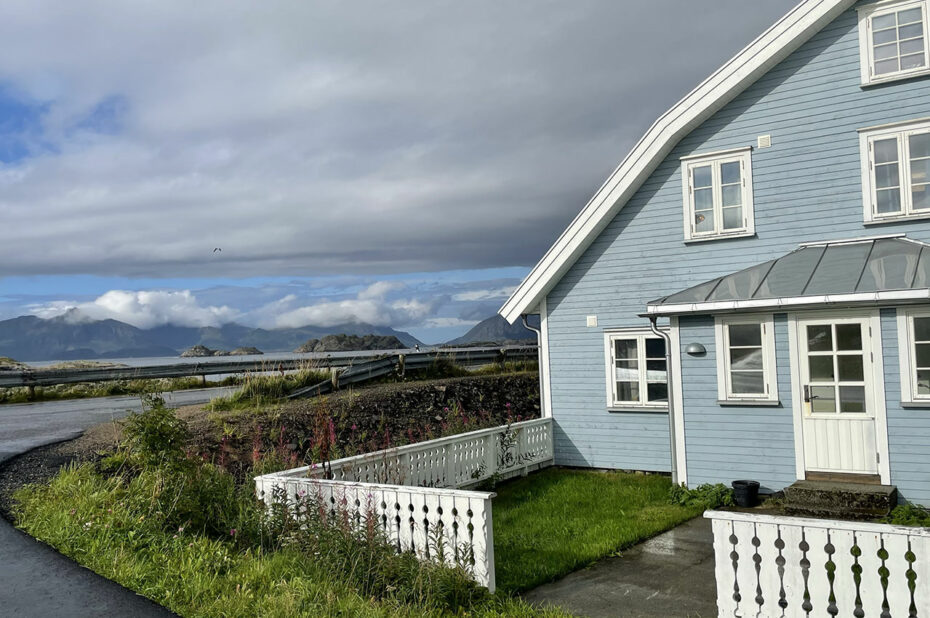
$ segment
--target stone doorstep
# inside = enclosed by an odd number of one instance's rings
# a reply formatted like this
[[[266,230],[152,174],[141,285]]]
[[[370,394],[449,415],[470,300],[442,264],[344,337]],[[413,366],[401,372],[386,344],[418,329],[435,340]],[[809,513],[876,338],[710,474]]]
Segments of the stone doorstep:
[[[897,490],[895,486],[825,481],[798,481],[785,489],[785,511],[793,515],[804,515],[818,517],[829,517],[857,519],[870,519],[887,515],[897,504]]]

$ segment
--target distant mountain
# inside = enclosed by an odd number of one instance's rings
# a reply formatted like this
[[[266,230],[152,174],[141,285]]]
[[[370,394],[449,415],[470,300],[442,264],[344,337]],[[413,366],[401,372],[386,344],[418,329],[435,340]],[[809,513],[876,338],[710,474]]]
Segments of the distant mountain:
[[[518,320],[515,324],[511,325],[500,315],[495,315],[480,322],[470,329],[465,335],[447,342],[449,346],[468,345],[483,343],[501,344],[509,342],[536,343],[536,334],[523,326],[522,322]],[[537,316],[531,316],[527,321],[533,326],[538,328],[539,321]]]
[[[229,350],[241,347],[254,347],[267,352],[289,352],[310,339],[320,339],[330,334],[395,336],[406,348],[423,344],[407,332],[365,324],[345,324],[326,328],[310,326],[297,328],[268,330],[248,327],[232,323],[217,327],[183,327],[168,325],[145,330],[114,320],[95,321],[81,318],[77,313],[66,315],[44,320],[34,316],[24,316],[0,322],[0,355],[23,361],[62,360],[164,356],[177,356],[182,351],[196,345],[202,345],[209,348]]]

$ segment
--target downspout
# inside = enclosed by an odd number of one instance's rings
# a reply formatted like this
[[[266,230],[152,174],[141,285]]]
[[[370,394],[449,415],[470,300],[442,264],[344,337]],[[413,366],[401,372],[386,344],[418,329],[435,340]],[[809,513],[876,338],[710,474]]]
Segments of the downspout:
[[[668,401],[668,417],[671,463],[671,473],[672,483],[677,486],[678,482],[677,460],[675,426],[674,421],[675,406],[674,397],[674,384],[672,370],[672,353],[671,338],[669,334],[658,329],[657,324],[658,315],[648,315],[652,332],[656,335],[660,337],[665,341],[666,357],[666,367],[668,391],[667,397]]]
[[[532,331],[536,334],[538,355],[538,369],[539,389],[541,417],[546,418],[548,412],[545,408],[544,379],[543,374],[543,365],[542,334],[541,330],[531,326],[527,320],[527,314],[521,314],[522,325],[528,330]]]

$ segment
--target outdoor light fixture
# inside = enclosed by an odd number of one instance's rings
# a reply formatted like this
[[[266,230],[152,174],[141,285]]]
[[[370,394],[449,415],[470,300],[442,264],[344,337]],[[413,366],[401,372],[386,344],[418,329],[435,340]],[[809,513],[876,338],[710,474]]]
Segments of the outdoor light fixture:
[[[685,351],[688,355],[697,356],[702,356],[706,354],[706,349],[702,344],[698,343],[689,343],[685,349]]]

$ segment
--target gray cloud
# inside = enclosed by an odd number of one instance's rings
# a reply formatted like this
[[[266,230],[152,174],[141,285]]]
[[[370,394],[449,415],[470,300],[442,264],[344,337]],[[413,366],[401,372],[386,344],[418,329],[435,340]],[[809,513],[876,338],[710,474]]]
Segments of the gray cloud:
[[[224,276],[395,273],[533,264],[655,117],[788,9],[794,1],[693,0],[466,2],[247,3],[243,2],[155,3],[12,1],[0,5],[0,83],[7,94],[43,107],[41,122],[15,137],[29,146],[30,157],[0,166],[0,275],[85,273],[131,276]]]

